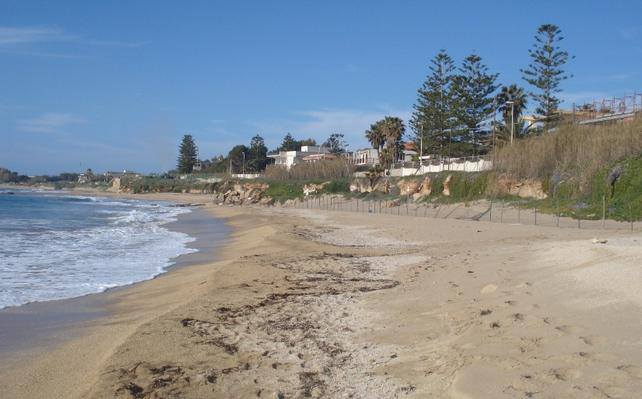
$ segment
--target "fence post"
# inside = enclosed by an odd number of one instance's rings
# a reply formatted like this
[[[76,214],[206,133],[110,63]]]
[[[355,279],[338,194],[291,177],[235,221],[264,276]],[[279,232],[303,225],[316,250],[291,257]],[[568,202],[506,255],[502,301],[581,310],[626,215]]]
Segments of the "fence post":
[[[537,209],[535,206],[534,215],[534,224],[537,225]]]
[[[490,204],[489,217],[489,221],[492,222],[492,213],[493,205],[493,201],[491,198]]]
[[[502,203],[501,207],[500,214],[500,224],[503,223],[504,206],[504,200],[502,200],[501,205]]]
[[[604,230],[605,226],[606,208],[606,199],[605,195],[603,195],[602,202],[602,227]]]

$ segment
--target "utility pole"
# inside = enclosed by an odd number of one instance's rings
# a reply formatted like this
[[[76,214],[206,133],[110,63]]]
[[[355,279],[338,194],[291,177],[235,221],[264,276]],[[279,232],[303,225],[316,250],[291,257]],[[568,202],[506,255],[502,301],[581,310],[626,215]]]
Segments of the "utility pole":
[[[421,169],[422,164],[423,150],[423,140],[424,132],[423,125],[423,121],[420,121],[420,144],[419,163]]]
[[[245,174],[245,162],[246,156],[244,150],[242,153],[242,160],[243,158],[242,167],[242,173]]]

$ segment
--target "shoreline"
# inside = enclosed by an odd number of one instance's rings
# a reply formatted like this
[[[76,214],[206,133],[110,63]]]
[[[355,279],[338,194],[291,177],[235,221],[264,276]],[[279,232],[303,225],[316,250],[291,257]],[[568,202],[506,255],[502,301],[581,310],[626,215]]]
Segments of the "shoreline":
[[[80,335],[0,376],[0,385],[9,387],[8,396],[19,398],[62,397],[66,398],[203,397],[365,397],[510,398],[527,396],[527,392],[539,392],[546,397],[626,397],[642,387],[642,354],[630,348],[641,345],[642,327],[636,317],[642,305],[636,285],[639,280],[640,235],[609,231],[563,231],[554,228],[439,219],[410,223],[405,217],[274,208],[228,208],[207,204],[203,209],[226,219],[233,230],[217,262],[178,269],[114,294],[113,315],[83,329]],[[590,240],[598,233],[609,242],[599,246]]]
[[[0,309],[0,355],[11,356],[26,350],[49,347],[64,341],[64,336],[73,332],[74,328],[109,315],[110,294],[116,291],[130,288],[145,281],[153,280],[164,274],[170,273],[177,269],[203,263],[208,259],[215,260],[217,256],[215,251],[224,245],[230,230],[223,223],[203,209],[194,208],[187,213],[177,215],[177,220],[162,225],[169,230],[185,233],[196,240],[185,245],[198,251],[177,256],[169,260],[172,264],[159,273],[150,278],[110,288],[104,290],[66,298],[32,302]]]

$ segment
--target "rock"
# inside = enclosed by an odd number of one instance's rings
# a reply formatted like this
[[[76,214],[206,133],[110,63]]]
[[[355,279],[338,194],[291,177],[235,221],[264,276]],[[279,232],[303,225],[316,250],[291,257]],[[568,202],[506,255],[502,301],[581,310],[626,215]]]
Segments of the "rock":
[[[603,239],[593,238],[592,241],[593,244],[605,244],[609,241],[607,239]]]
[[[355,192],[362,193],[371,192],[372,190],[370,184],[370,182],[366,179],[360,178],[362,179],[357,179],[353,180],[350,184],[350,192]]]
[[[398,199],[393,199],[395,200],[386,201],[385,206],[389,208],[396,207],[400,206],[401,201]]]
[[[111,181],[111,185],[107,190],[107,191],[112,192],[117,192],[121,190],[121,179],[118,177],[114,177]]]
[[[380,180],[376,181],[371,190],[371,192],[380,192],[386,194],[390,193],[390,184],[388,180],[386,179],[378,179]]]
[[[425,197],[430,196],[432,188],[431,185],[432,181],[430,177],[426,176],[423,180],[419,189],[414,195],[413,193],[413,201],[417,201]]]
[[[325,186],[329,184],[329,182],[323,182],[325,183],[318,184],[310,183],[312,184],[307,184],[303,186],[303,192],[305,196],[318,193],[322,191]]]
[[[288,199],[283,203],[283,207],[295,207],[299,201],[297,200],[299,199]]]
[[[442,194],[445,196],[450,196],[450,183],[452,179],[452,175],[448,175],[444,181],[443,184],[443,190]]]
[[[545,199],[548,197],[542,187],[542,182],[534,179],[527,179],[522,181],[518,181],[506,175],[503,175],[498,178],[496,185],[500,194],[505,194],[517,196],[523,198]]]
[[[274,205],[274,199],[270,197],[262,197],[258,202],[259,205],[269,206]]]
[[[405,196],[411,195],[416,193],[419,191],[421,184],[418,180],[414,179],[402,179],[397,183],[397,187],[398,187],[400,191],[400,195]]]

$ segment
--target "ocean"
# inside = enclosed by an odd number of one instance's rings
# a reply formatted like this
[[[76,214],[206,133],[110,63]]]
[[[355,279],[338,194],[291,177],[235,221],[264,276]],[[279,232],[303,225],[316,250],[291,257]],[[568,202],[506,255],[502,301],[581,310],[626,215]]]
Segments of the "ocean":
[[[187,234],[168,229],[166,224],[176,220],[180,214],[190,212],[189,208],[175,207],[166,202],[81,196],[55,192],[44,192],[0,189],[0,308],[25,304],[31,302],[70,298],[103,291],[107,289],[149,279],[165,271],[174,263],[175,257],[197,251],[187,245],[196,239]]]

